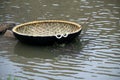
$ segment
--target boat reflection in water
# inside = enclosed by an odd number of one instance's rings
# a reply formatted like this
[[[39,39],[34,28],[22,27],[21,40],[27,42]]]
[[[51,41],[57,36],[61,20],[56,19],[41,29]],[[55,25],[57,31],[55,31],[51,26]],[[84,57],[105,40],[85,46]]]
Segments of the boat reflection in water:
[[[78,54],[80,50],[81,50],[83,46],[80,41],[79,42],[77,37],[72,43],[66,44],[57,44],[49,46],[43,46],[24,44],[20,42],[19,42],[15,45],[14,52],[16,54],[19,56],[22,56],[28,58],[37,58],[50,59],[54,58],[60,55],[69,55],[67,54],[71,55],[74,54]],[[81,45],[76,45],[76,44],[80,44]]]
[[[29,58],[53,58],[57,55],[53,53],[51,47],[46,47],[48,46],[44,47],[46,46],[36,46],[21,44],[23,43],[18,42],[15,47],[14,49],[14,53],[18,55],[19,56],[21,56]]]

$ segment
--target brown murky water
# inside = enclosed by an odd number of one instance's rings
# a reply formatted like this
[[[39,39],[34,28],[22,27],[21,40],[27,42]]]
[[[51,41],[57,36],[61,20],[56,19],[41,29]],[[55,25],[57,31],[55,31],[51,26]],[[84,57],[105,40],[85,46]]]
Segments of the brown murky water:
[[[1,35],[0,38],[0,77],[2,80],[6,80],[7,76],[10,75],[14,76],[22,80],[120,80],[120,0],[0,0],[0,22],[14,22],[17,24],[35,20],[52,19],[58,19],[72,21],[76,22],[80,24],[84,24],[85,21],[87,21],[88,17],[91,17],[89,21],[84,25],[83,26],[87,27],[87,32],[81,34],[82,38],[78,37],[78,39],[69,44],[65,45],[64,44],[60,45],[46,46],[47,47],[38,46],[34,46],[26,45],[22,44],[16,40],[4,38],[3,39]]]

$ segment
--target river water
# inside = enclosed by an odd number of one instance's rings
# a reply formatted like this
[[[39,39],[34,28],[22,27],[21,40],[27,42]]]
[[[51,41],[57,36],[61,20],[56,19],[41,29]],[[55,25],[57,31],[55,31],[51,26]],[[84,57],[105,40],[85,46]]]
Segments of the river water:
[[[32,46],[23,44],[16,40],[0,36],[0,77],[2,80],[6,80],[6,79],[10,74],[12,77],[16,77],[21,80],[120,80],[120,0],[0,0],[0,22],[15,22],[16,24],[20,24],[25,22],[37,20],[54,19],[66,20],[75,22],[83,25],[83,31],[79,37],[74,41],[69,44],[65,44],[48,46]],[[90,18],[89,20],[87,19]]]

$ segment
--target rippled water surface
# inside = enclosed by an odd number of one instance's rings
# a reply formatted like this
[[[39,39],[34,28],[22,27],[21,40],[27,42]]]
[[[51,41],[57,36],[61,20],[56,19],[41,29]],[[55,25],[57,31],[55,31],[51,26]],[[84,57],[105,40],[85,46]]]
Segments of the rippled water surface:
[[[76,40],[71,43],[66,45],[64,44],[60,45],[46,46],[33,46],[22,44],[17,40],[6,38],[2,38],[4,37],[0,36],[0,78],[4,80],[10,75],[14,77],[14,76],[22,80],[120,80],[120,0],[0,0],[0,22],[14,22],[17,24],[35,20],[56,19],[66,20],[75,22],[83,25],[83,31],[82,33]]]

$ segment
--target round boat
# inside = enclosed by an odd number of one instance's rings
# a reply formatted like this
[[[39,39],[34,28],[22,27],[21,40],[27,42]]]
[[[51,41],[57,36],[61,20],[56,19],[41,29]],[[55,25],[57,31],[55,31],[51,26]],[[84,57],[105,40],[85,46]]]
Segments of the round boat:
[[[43,20],[41,21],[35,21],[29,22],[15,26],[12,30],[15,36],[19,41],[24,43],[31,44],[46,45],[56,43],[54,42],[61,43],[67,43],[71,41],[80,34],[80,33],[82,29],[81,25],[78,24],[73,22],[68,21],[56,20]]]

